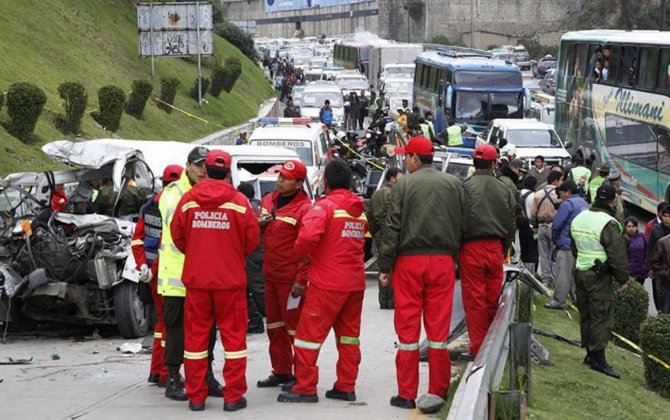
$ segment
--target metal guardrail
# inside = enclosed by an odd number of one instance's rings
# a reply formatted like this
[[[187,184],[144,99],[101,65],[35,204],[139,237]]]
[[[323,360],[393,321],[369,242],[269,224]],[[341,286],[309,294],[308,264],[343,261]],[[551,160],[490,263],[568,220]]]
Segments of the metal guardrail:
[[[490,412],[502,409],[520,413],[520,406],[525,404],[530,393],[530,335],[531,327],[529,323],[531,314],[533,280],[532,275],[522,268],[511,268],[507,265],[506,272],[507,276],[499,301],[498,311],[485,337],[482,345],[474,361],[467,365],[453,399],[447,418],[455,420],[481,420],[490,418]],[[510,364],[510,391],[500,391],[500,385],[509,358]],[[513,413],[510,418],[517,417]]]

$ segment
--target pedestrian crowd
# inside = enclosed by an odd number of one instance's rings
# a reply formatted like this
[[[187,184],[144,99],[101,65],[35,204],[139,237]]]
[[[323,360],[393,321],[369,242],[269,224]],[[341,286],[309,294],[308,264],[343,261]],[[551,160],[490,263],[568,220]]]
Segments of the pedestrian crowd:
[[[521,259],[532,272],[539,271],[544,282],[556,288],[548,309],[563,308],[569,298],[578,305],[581,315],[582,344],[587,353],[584,362],[596,371],[619,377],[604,356],[611,333],[614,281],[625,287],[629,274],[641,282],[648,274],[660,279],[669,276],[666,262],[670,253],[670,206],[661,207],[649,240],[637,231],[635,219],[624,220],[619,178],[606,173],[602,182],[592,178],[577,156],[570,168],[548,167],[540,155],[529,172],[509,147],[504,158],[493,145],[478,145],[473,153],[474,173],[464,181],[433,168],[434,141],[420,134],[395,150],[407,171],[387,169],[384,186],[374,194],[367,213],[362,199],[351,192],[352,172],[342,160],[332,160],[324,170],[324,195],[313,204],[302,187],[308,170],[300,161],[288,160],[280,167],[275,190],[261,198],[251,185],[242,183],[236,190],[230,181],[231,157],[226,152],[196,147],[188,154],[185,169],[172,164],[163,173],[164,190],[144,204],[132,244],[141,281],[150,283],[158,315],[149,381],[165,387],[169,399],[187,401],[192,411],[204,410],[207,397],[223,397],[225,412],[246,408],[247,333],[263,332],[262,316],[266,317],[271,375],[255,383],[259,388],[281,387],[278,402],[318,403],[319,352],[330,331],[334,331],[338,354],[335,382],[325,398],[356,402],[356,382],[361,361],[361,314],[365,287],[365,236],[370,231],[378,248],[380,309],[394,309],[394,327],[398,338],[396,359],[397,393],[390,398],[391,406],[434,413],[444,404],[450,384],[451,360],[447,349],[457,266],[459,270],[471,357],[476,356],[497,311],[505,260]],[[418,399],[421,323],[426,330],[429,373],[428,392]],[[223,386],[215,379],[212,369],[217,328],[224,348]],[[589,180],[599,185],[591,195]],[[664,303],[667,294],[661,286],[659,295]],[[179,373],[183,363],[185,378]]]

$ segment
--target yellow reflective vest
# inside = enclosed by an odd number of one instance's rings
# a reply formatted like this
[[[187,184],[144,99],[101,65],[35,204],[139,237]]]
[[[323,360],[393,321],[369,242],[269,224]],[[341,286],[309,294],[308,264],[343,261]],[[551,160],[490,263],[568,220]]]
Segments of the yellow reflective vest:
[[[460,125],[455,124],[447,128],[448,138],[448,146],[453,147],[459,147],[463,145],[462,131]]]
[[[576,270],[581,271],[586,271],[595,266],[595,261],[599,260],[603,263],[607,261],[607,255],[600,241],[601,234],[605,226],[611,221],[616,221],[613,217],[603,212],[596,212],[589,210],[582,212],[574,218],[571,224],[571,235],[577,249]],[[617,222],[620,231],[622,231],[621,225]]]
[[[191,189],[191,185],[185,170],[183,172],[180,179],[166,186],[161,195],[159,202],[159,209],[162,217],[161,244],[159,251],[158,284],[158,293],[164,296],[177,297],[185,297],[186,291],[181,279],[185,256],[177,248],[173,241],[171,234],[170,227],[177,205],[184,194]]]

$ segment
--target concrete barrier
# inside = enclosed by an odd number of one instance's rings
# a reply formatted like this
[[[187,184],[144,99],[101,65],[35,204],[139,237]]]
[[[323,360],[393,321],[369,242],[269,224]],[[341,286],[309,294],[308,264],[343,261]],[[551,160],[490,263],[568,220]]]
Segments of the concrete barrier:
[[[192,143],[202,145],[234,145],[241,131],[246,131],[250,134],[258,125],[259,119],[265,117],[275,117],[279,116],[280,108],[280,101],[276,97],[260,105],[259,110],[258,117],[251,120],[246,123],[242,124],[222,130],[192,142]]]

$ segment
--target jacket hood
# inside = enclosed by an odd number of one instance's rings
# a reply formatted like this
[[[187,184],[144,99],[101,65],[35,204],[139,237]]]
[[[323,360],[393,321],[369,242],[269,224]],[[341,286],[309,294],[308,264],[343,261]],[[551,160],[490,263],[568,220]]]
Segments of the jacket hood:
[[[330,192],[326,197],[326,199],[330,199],[352,216],[355,217],[359,217],[363,213],[365,208],[363,199],[346,189],[337,189]]]
[[[228,181],[206,178],[196,184],[191,191],[193,197],[198,203],[202,207],[206,209],[213,209],[234,198],[238,193],[236,189]]]

